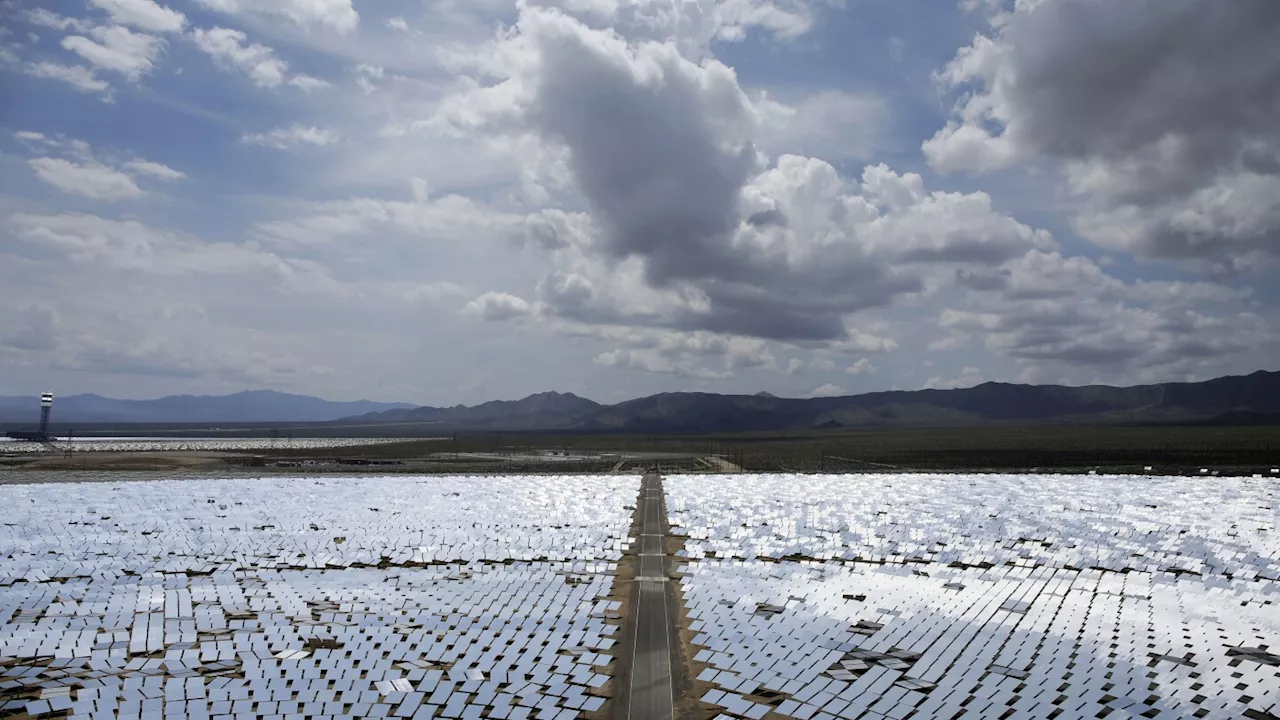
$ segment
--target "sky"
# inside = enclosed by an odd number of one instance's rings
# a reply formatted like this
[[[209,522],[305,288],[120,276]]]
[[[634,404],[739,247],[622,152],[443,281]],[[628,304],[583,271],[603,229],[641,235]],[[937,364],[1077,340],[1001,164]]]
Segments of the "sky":
[[[559,390],[606,402],[677,390],[803,397],[1000,382],[1144,384],[1280,369],[1280,2],[1262,0],[367,0],[0,0],[0,394],[81,393],[133,398],[270,389],[329,397],[453,405]]]

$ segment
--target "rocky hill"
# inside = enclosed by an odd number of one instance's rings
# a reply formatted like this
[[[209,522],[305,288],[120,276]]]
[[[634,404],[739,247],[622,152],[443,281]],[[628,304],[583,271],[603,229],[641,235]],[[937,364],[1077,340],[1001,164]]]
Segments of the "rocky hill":
[[[453,429],[684,433],[879,426],[954,426],[998,423],[1139,424],[1248,424],[1248,418],[1260,418],[1265,425],[1280,411],[1280,372],[1260,371],[1247,376],[1225,377],[1197,383],[1168,383],[1133,387],[1028,385],[989,383],[966,389],[879,392],[852,396],[808,399],[780,398],[767,393],[732,395],[687,392],[663,393],[611,405],[601,405],[573,394],[545,392],[515,401],[494,401],[471,407],[397,409],[346,419],[363,422],[431,422]]]

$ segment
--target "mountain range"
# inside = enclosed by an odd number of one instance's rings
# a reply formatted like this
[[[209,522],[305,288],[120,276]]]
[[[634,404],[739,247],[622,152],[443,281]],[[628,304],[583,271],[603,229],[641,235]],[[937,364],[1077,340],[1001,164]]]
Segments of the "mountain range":
[[[247,391],[223,396],[169,396],[152,400],[121,400],[90,394],[73,395],[55,398],[52,418],[55,423],[158,423],[225,422],[263,423],[284,422],[325,422],[345,417],[413,407],[409,404],[364,401],[332,402],[313,397],[269,391]],[[0,396],[0,422],[8,424],[34,424],[39,418],[39,397]]]
[[[901,426],[959,426],[995,423],[1280,424],[1280,372],[1260,371],[1247,376],[1225,377],[1197,383],[1169,383],[1131,387],[1027,385],[988,382],[968,389],[877,392],[853,396],[801,399],[777,397],[768,393],[730,395],[690,392],[663,393],[606,406],[568,393],[545,392],[514,401],[493,401],[474,406],[424,407],[383,411],[345,420],[374,423],[427,422],[454,429],[521,431],[579,431],[645,433],[692,433],[850,427]]]
[[[606,406],[570,393],[544,392],[513,401],[492,401],[472,406],[420,407],[405,403],[331,402],[319,398],[268,391],[250,391],[222,396],[172,396],[151,400],[118,400],[90,394],[55,398],[53,418],[56,423],[247,423],[422,424],[425,432],[460,430],[487,431],[562,431],[640,433],[698,433],[852,427],[966,426],[996,423],[1141,424],[1204,424],[1237,425],[1280,424],[1280,372],[1260,371],[1247,376],[1234,376],[1194,383],[1167,383],[1132,387],[1028,385],[989,382],[967,389],[877,392],[843,397],[783,398],[764,392],[751,395],[725,395],[695,392],[662,393]],[[38,397],[0,397],[0,423],[30,425],[38,419]]]

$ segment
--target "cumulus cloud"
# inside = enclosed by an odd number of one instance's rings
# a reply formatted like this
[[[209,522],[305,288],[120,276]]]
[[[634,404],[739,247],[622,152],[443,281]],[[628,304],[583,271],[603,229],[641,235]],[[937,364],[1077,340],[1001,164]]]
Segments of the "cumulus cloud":
[[[856,362],[846,367],[844,371],[847,374],[856,375],[866,373],[875,373],[878,369],[866,358],[861,358]]]
[[[644,256],[650,281],[658,285],[680,278],[705,274],[719,262],[729,260],[724,241],[735,226],[737,195],[759,162],[750,137],[750,108],[730,69],[713,61],[702,67],[686,61],[667,45],[647,44],[632,48],[618,37],[592,31],[561,14],[527,11],[521,17],[519,28],[536,48],[537,75],[531,78],[526,116],[544,136],[568,146],[573,171],[597,221],[606,228],[601,250],[621,259],[631,256]]]
[[[829,397],[838,397],[848,395],[847,389],[833,383],[826,383],[810,391],[806,396],[810,398]]]
[[[8,218],[24,241],[42,249],[55,252],[75,261],[105,263],[116,269],[160,272],[187,271],[199,269],[203,263],[189,261],[197,254],[208,260],[217,254],[219,248],[211,247],[203,252],[196,252],[198,243],[155,230],[136,221],[118,221],[87,213],[66,213],[54,215],[40,215],[20,213]],[[188,255],[187,262],[177,264],[164,262],[178,255]]]
[[[528,316],[531,312],[531,306],[526,300],[510,294],[497,292],[488,292],[471,301],[465,306],[464,311],[478,316],[489,321],[503,321]]]
[[[897,345],[850,329],[847,318],[851,313],[891,303],[896,297],[922,290],[923,279],[938,263],[988,265],[1019,255],[1031,247],[1052,248],[1052,238],[993,211],[985,194],[926,193],[918,176],[898,175],[881,166],[869,167],[856,187],[841,178],[829,164],[809,158],[786,156],[741,189],[736,226],[726,237],[713,239],[718,258],[697,275],[678,265],[679,247],[651,249],[649,254],[620,258],[600,244],[576,238],[558,253],[578,265],[572,273],[557,276],[572,279],[577,290],[566,298],[557,290],[541,297],[555,313],[585,321],[662,325],[687,330],[707,330],[803,343],[819,342],[850,351],[878,352]],[[636,303],[637,297],[660,290],[669,303]],[[655,276],[654,261],[670,263],[670,275]],[[562,288],[562,280],[544,284],[544,289]],[[592,253],[601,253],[605,261],[592,262]],[[627,267],[643,269],[627,278]]]
[[[770,343],[759,339],[700,331],[688,332],[636,327],[586,325],[578,323],[559,321],[554,327],[558,334],[569,337],[592,338],[612,348],[597,356],[594,361],[599,365],[705,380],[724,380],[735,376],[736,371],[766,370],[775,369],[777,362]]]
[[[25,12],[25,18],[29,23],[62,31],[71,30],[78,32],[87,32],[93,25],[80,19],[63,16],[44,8],[36,8]]]
[[[271,48],[259,43],[250,43],[246,34],[238,30],[216,27],[211,29],[195,29],[193,38],[198,48],[224,67],[237,69],[249,77],[253,83],[259,87],[273,89],[285,84],[308,93],[333,86],[328,81],[301,73],[289,75],[288,63],[277,57]]]
[[[325,80],[308,75],[299,73],[293,76],[288,80],[288,84],[301,90],[307,93],[326,88],[332,87],[332,83]]]
[[[527,0],[526,4],[542,9],[553,9],[571,16],[593,28],[611,28],[629,38],[671,43],[682,55],[697,60],[710,57],[713,43],[731,43],[741,41],[753,34],[766,39],[786,43],[796,40],[812,29],[822,7],[834,4],[828,0],[684,0],[680,2],[653,2],[649,0]]]
[[[1088,368],[1111,376],[1152,378],[1188,372],[1248,352],[1259,352],[1276,345],[1269,322],[1245,305],[1249,292],[1214,284],[1173,281],[1122,282],[1085,257],[1065,257],[1055,252],[1032,251],[1006,264],[1003,284],[968,293],[965,307],[944,309],[938,325],[949,332],[948,341],[934,342],[937,348],[955,347],[974,340],[995,353],[1023,363],[1060,368]]]
[[[27,161],[38,178],[63,192],[92,199],[112,201],[137,197],[144,194],[131,177],[120,171],[94,163],[78,163],[59,158],[40,157]]]
[[[590,224],[571,234],[546,233],[559,267],[539,286],[539,299],[552,315],[587,323],[644,326],[800,342],[848,340],[847,315],[923,290],[924,266],[931,263],[998,263],[1032,248],[1053,248],[1053,238],[994,211],[986,194],[928,192],[918,174],[898,174],[882,165],[865,168],[860,183],[849,183],[825,160],[786,154],[771,164],[755,147],[762,120],[731,69],[711,59],[693,63],[670,44],[630,41],[615,33],[592,29],[563,13],[525,7],[514,31],[500,41],[505,80],[445,100],[435,121],[439,125],[533,133],[565,150],[571,177],[590,209]]]
[[[324,146],[339,142],[340,136],[335,130],[298,124],[294,124],[286,128],[279,128],[263,133],[246,134],[241,140],[246,143],[262,145],[279,149],[286,149],[302,145]]]
[[[860,354],[883,353],[896,351],[899,347],[898,343],[892,338],[878,335],[871,331],[847,326],[845,332],[845,337],[840,340],[824,344],[825,349],[835,352],[849,354]]]
[[[78,55],[99,68],[120,73],[133,81],[152,70],[156,58],[164,44],[159,38],[145,33],[134,32],[119,24],[93,27],[86,36],[72,35],[62,39],[62,46]]]
[[[185,174],[181,172],[162,164],[149,161],[137,160],[132,160],[123,163],[123,167],[138,173],[164,180],[177,180],[186,178]]]
[[[276,358],[302,335],[275,329],[285,320],[361,333],[388,307],[414,306],[412,321],[446,343],[490,333],[486,346],[531,342],[563,372],[617,381],[628,370],[626,392],[694,387],[754,393],[763,377],[795,394],[846,394],[841,384],[876,382],[951,387],[1011,377],[1158,380],[1246,368],[1276,349],[1271,297],[1215,282],[1139,281],[1146,267],[1115,251],[1115,266],[1071,256],[1049,233],[998,210],[1019,202],[996,185],[923,176],[878,162],[882,144],[913,123],[894,92],[878,95],[805,83],[803,91],[772,74],[758,75],[760,47],[780,51],[813,27],[822,3],[771,1],[529,0],[513,6],[496,34],[457,40],[434,7],[360,26],[347,0],[198,0],[197,8],[234,15],[221,27],[188,28],[186,17],[154,0],[89,0],[92,22],[39,10],[21,15],[68,64],[28,62],[27,45],[13,44],[12,67],[109,99],[112,83],[156,74],[169,32],[182,31],[219,66],[264,88],[293,88],[317,95],[257,124],[227,110],[232,142],[313,151],[300,169],[323,203],[288,198],[286,177],[270,166],[294,156],[262,151],[272,199],[253,202],[244,238],[220,227],[216,243],[148,223],[149,204],[128,201],[203,172],[197,163],[179,170],[133,156],[75,149],[50,125],[10,148],[32,154],[15,168],[36,191],[0,229],[6,254],[0,285],[13,287],[34,267],[66,281],[53,312],[12,313],[0,334],[9,355],[56,342],[69,367],[113,369],[198,383],[256,358],[235,352],[208,364],[195,357],[206,338],[166,342],[185,323],[168,321],[112,341],[117,322],[95,315],[103,330],[88,342],[86,311],[145,285],[166,288],[152,298],[130,296],[130,307],[192,292],[222,318],[250,304],[256,314],[226,326],[225,344],[247,343],[233,324],[271,326]],[[1204,118],[1200,103],[1185,118],[1123,71],[1100,120],[1085,116],[1088,92],[1113,92],[1106,82],[1073,83],[1069,67],[1098,75],[1079,43],[1097,49],[1099,3],[1039,0],[1003,15],[937,76],[962,99],[951,124],[925,147],[938,170],[979,172],[1048,167],[1060,174],[1074,229],[1100,245],[1149,257],[1207,258],[1230,270],[1274,263],[1276,174],[1268,163],[1273,133],[1254,119]],[[474,373],[477,395],[544,389],[552,371],[513,373],[465,350],[447,378]],[[1137,42],[1133,52],[1219,57],[1231,43]],[[1260,104],[1268,102],[1263,59],[1231,80]],[[493,4],[446,3],[451,23],[463,15],[490,34]],[[1031,21],[1037,6],[1056,6],[1070,31],[1061,43]],[[282,57],[286,44],[327,69],[334,83],[297,72]],[[86,203],[116,201],[127,219],[61,212]],[[715,56],[730,42],[755,34],[732,55],[756,57],[738,73]],[[462,77],[449,78],[407,51],[410,36]],[[1119,34],[1152,39],[1167,22],[1137,28],[1120,7]],[[424,333],[362,337],[360,352],[404,339]],[[338,300],[320,313],[280,293]],[[1206,32],[1221,39],[1219,19],[1240,9],[1209,10]],[[895,354],[925,350],[960,352],[921,357],[908,369]],[[1208,80],[1208,70],[1189,62],[1187,78]],[[139,145],[152,158],[188,156]],[[267,194],[255,176],[243,195]],[[420,347],[396,346],[402,356],[421,358]],[[445,275],[460,285],[415,281]],[[516,376],[499,392],[491,378]],[[1174,13],[1140,0],[1156,16]],[[1242,56],[1262,43],[1238,42]],[[363,198],[335,194],[359,186]],[[126,289],[119,277],[145,277]]]
[[[720,380],[732,376],[730,371],[715,371],[684,358],[672,357],[651,349],[627,349],[623,348],[604,352],[598,355],[594,361],[599,365],[649,373],[673,375],[679,377],[706,380]]]
[[[110,99],[110,84],[96,77],[92,71],[82,66],[76,65],[65,65],[49,62],[40,62],[27,65],[25,69],[27,73],[35,77],[57,80],[64,83],[81,92],[88,93],[102,93],[105,99]]]
[[[196,0],[200,4],[212,10],[232,15],[243,15],[256,14],[282,17],[301,27],[326,27],[341,33],[347,33],[356,29],[359,22],[359,17],[350,0]]]
[[[1064,0],[1018,3],[1013,11],[997,15],[992,31],[961,50],[938,76],[943,85],[966,89],[954,119],[923,146],[927,159],[939,171],[990,171],[1047,158],[1060,164],[1068,189],[1081,199],[1074,227],[1099,245],[1151,258],[1202,259],[1228,269],[1244,269],[1255,256],[1280,254],[1280,124],[1274,122],[1280,107],[1280,5],[1266,0],[1219,3],[1206,0],[1143,0],[1121,4]]]
[[[288,65],[285,61],[276,57],[272,49],[259,43],[249,43],[246,33],[233,29],[216,27],[211,29],[195,29],[193,37],[197,47],[223,66],[238,69],[250,78],[256,86],[267,88],[276,88],[286,82]]]
[[[794,104],[782,103],[766,95],[754,101],[755,108],[760,117],[760,146],[772,154],[786,153],[819,157],[829,161],[852,159],[865,159],[872,156],[887,116],[887,105],[880,97],[869,94],[857,94],[834,90],[825,90],[803,98]]]
[[[719,28],[716,35],[721,39],[730,40],[742,39],[751,28],[761,28],[782,39],[793,39],[808,32],[813,25],[814,13],[810,3],[799,0],[736,0],[719,4],[716,9]]]
[[[137,159],[127,161],[117,166],[102,161],[95,157],[87,144],[79,141],[64,142],[40,136],[45,151],[65,150],[67,157],[39,157],[28,160],[28,165],[39,179],[63,192],[96,200],[113,201],[139,197],[146,193],[135,182],[135,175],[143,175],[155,179],[171,181],[185,178],[185,174],[159,163]]]
[[[379,65],[366,63],[362,63],[355,66],[356,80],[357,84],[365,94],[371,94],[379,88],[375,81],[380,80],[384,77],[384,69]]]
[[[90,0],[93,5],[108,12],[114,22],[133,26],[143,30],[155,32],[180,32],[187,21],[182,13],[163,6],[151,0]]]

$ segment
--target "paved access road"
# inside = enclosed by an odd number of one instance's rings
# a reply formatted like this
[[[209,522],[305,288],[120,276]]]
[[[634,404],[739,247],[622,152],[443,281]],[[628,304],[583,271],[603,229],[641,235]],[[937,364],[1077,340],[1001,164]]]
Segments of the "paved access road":
[[[635,567],[635,586],[632,597],[631,612],[635,619],[628,627],[633,655],[631,660],[626,713],[622,716],[629,720],[673,720],[672,629],[670,622],[667,575],[668,563],[665,538],[665,510],[661,477],[651,473],[643,478],[637,511],[641,532]]]

